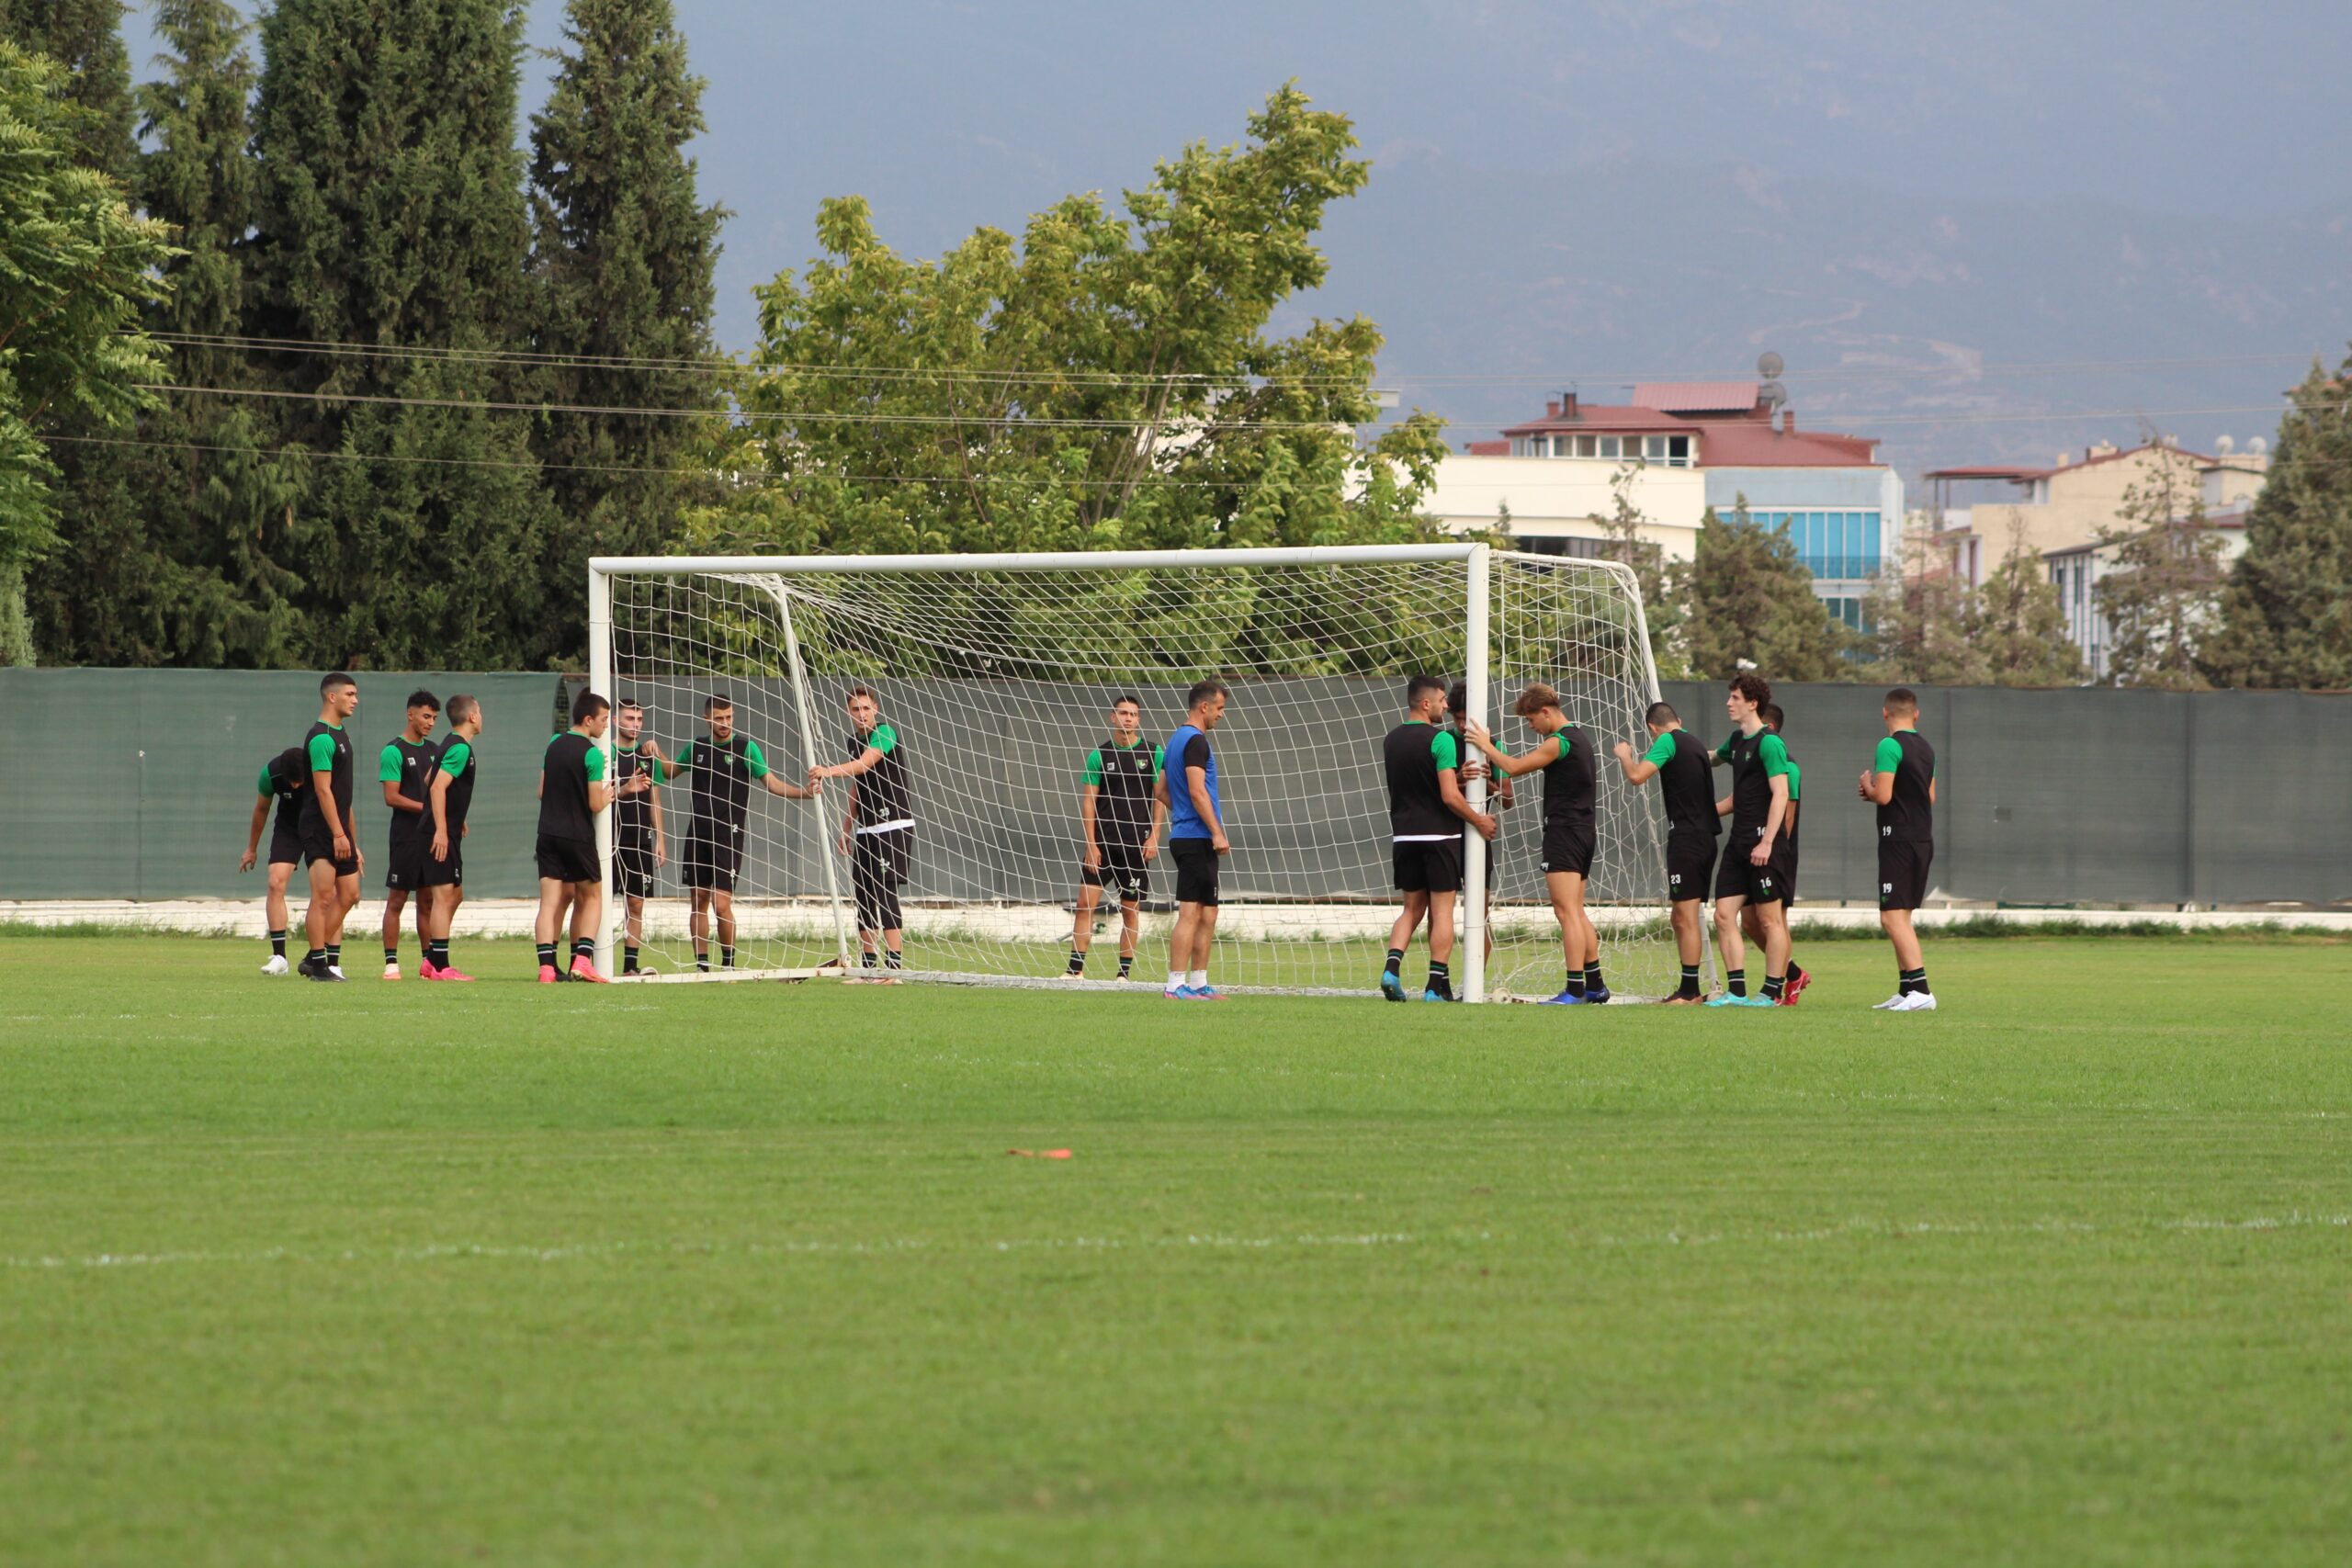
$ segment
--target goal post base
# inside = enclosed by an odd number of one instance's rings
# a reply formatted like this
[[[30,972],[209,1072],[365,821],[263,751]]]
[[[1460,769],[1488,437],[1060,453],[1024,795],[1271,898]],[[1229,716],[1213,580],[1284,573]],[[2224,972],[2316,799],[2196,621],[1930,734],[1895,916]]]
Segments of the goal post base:
[[[663,984],[699,983],[730,983],[754,981],[773,981],[797,983],[816,978],[841,979],[849,972],[836,963],[811,967],[797,968],[779,967],[674,971],[639,971],[608,977],[615,984],[659,983]]]

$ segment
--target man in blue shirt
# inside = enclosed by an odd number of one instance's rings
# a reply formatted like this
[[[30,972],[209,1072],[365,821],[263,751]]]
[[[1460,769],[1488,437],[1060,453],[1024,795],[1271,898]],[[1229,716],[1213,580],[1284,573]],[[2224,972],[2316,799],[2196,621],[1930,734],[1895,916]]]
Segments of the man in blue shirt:
[[[1231,850],[1221,818],[1216,763],[1208,736],[1225,716],[1229,693],[1216,679],[1203,679],[1187,692],[1187,721],[1169,738],[1165,765],[1155,786],[1155,798],[1168,812],[1169,852],[1176,866],[1177,913],[1170,940],[1170,962],[1164,997],[1178,1000],[1223,1000],[1208,981],[1206,970],[1217,916],[1220,862]]]

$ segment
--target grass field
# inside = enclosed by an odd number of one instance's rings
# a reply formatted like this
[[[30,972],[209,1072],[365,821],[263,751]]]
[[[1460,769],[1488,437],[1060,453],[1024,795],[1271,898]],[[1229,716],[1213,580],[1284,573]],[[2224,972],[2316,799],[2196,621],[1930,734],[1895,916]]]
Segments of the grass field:
[[[463,949],[475,987],[259,980],[255,943],[70,937],[0,945],[0,1562],[1919,1563],[2343,1564],[2352,1550],[2352,944],[2306,941],[1953,941],[1929,946],[1941,1013],[1878,1015],[1892,965],[1876,946],[1826,945],[1804,1007],[1776,1011],[1403,1008],[1295,998],[1175,1008],[1151,998],[831,986],[537,988],[522,943]],[[1069,1162],[1008,1157],[1013,1148],[1070,1147]]]

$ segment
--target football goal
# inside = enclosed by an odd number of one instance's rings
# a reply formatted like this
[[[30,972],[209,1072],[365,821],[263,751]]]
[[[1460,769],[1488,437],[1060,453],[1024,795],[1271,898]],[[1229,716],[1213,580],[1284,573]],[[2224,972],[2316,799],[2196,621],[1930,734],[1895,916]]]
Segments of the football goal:
[[[1589,894],[1612,987],[1628,998],[1665,995],[1677,976],[1663,894],[1663,820],[1654,790],[1627,787],[1606,751],[1618,739],[1647,745],[1642,716],[1658,692],[1634,575],[1613,563],[1452,544],[967,556],[596,558],[590,567],[590,679],[594,689],[633,711],[647,753],[625,759],[622,726],[607,731],[608,777],[650,774],[603,823],[607,953],[617,953],[634,898],[639,962],[649,976],[726,977],[862,967],[860,925],[897,918],[907,979],[1064,985],[1081,879],[1081,804],[1091,780],[1103,795],[1164,766],[1156,749],[1184,720],[1186,691],[1205,676],[1227,684],[1229,707],[1213,738],[1227,835],[1213,976],[1221,988],[1365,994],[1374,989],[1396,908],[1381,739],[1403,717],[1406,679],[1419,672],[1467,682],[1467,704],[1513,754],[1536,743],[1510,705],[1525,682],[1556,686],[1570,718],[1601,741],[1597,845]],[[1453,974],[1467,1000],[1557,991],[1562,951],[1542,877],[1541,775],[1528,775],[1492,846],[1469,834]],[[1140,906],[1136,984],[1162,976],[1175,876],[1164,836],[1138,875],[1110,876],[1098,897],[1085,987],[1114,987],[1124,894]],[[857,761],[881,739],[889,765],[796,799],[814,766]],[[1141,752],[1113,727],[1114,703],[1138,705]],[[1474,778],[1464,793],[1484,805],[1491,786]],[[892,833],[888,855],[859,838]]]

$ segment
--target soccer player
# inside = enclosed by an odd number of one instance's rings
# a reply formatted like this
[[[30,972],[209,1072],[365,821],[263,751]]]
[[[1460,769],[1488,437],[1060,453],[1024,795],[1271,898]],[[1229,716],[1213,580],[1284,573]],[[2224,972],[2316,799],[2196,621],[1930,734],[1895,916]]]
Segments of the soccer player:
[[[1736,729],[1716,750],[1715,761],[1730,763],[1733,793],[1718,804],[1718,813],[1732,817],[1732,829],[1718,866],[1714,890],[1716,936],[1725,970],[1726,992],[1709,1000],[1706,1006],[1777,1006],[1784,987],[1788,943],[1780,875],[1772,862],[1787,814],[1789,765],[1783,743],[1764,728],[1761,710],[1770,700],[1770,683],[1749,671],[1733,677],[1726,696],[1726,712]],[[1764,935],[1767,979],[1762,996],[1751,996],[1747,989],[1741,910],[1754,904]]]
[[[1517,758],[1499,750],[1483,727],[1472,723],[1468,733],[1498,773],[1513,778],[1540,770],[1544,784],[1543,863],[1546,887],[1562,935],[1566,976],[1563,991],[1546,1001],[1552,1005],[1603,1004],[1611,999],[1600,964],[1597,931],[1583,905],[1596,844],[1597,750],[1591,739],[1566,716],[1557,690],[1543,682],[1530,682],[1514,703],[1513,711],[1540,739],[1536,748]]]
[[[421,974],[427,980],[469,983],[473,977],[458,970],[450,962],[449,944],[454,915],[462,899],[462,848],[472,794],[479,769],[477,744],[483,725],[480,705],[473,696],[459,694],[450,697],[447,711],[452,733],[439,750],[428,792],[430,836],[420,887],[431,897],[431,928]]]
[[[346,672],[334,671],[322,679],[322,713],[306,736],[302,750],[311,776],[303,798],[300,832],[311,891],[306,918],[309,951],[297,972],[311,980],[339,982],[345,979],[340,964],[341,935],[345,918],[357,902],[364,859],[356,840],[356,821],[352,815],[354,750],[345,726],[358,704],[357,682]]]
[[[1788,760],[1789,803],[1785,828],[1775,858],[1775,868],[1780,874],[1783,918],[1790,922],[1792,945],[1792,912],[1795,902],[1801,809],[1802,768],[1791,751]],[[1791,955],[1780,1004],[1793,1007],[1812,976]],[[1742,909],[1742,930],[1747,941],[1762,946],[1765,938],[1758,910],[1752,905]],[[1761,711],[1767,730],[1786,742],[1783,710],[1776,702],[1766,704]]]
[[[599,694],[583,691],[573,703],[571,729],[550,739],[545,753],[539,784],[540,807],[537,852],[540,895],[535,931],[541,984],[556,984],[561,914],[567,900],[571,908],[572,953],[569,971],[574,981],[605,982],[594,964],[594,942],[603,896],[603,877],[595,837],[595,818],[609,804],[603,750],[597,744],[610,722],[610,704]]]
[[[412,893],[417,899],[416,921],[421,948],[430,946],[430,896],[422,890],[427,840],[427,798],[439,748],[430,738],[439,717],[439,701],[431,693],[418,689],[408,697],[403,732],[381,749],[379,779],[390,818],[385,908],[382,925],[384,953],[383,979],[401,980],[398,952],[401,916]]]
[[[663,813],[658,780],[661,771],[657,751],[642,736],[645,710],[635,701],[623,701],[615,712],[616,767],[615,883],[624,901],[624,976],[639,974],[644,900],[652,893],[655,873],[667,860]],[[731,947],[731,897],[730,894],[729,943]]]
[[[1496,818],[1497,831],[1490,840],[1485,906],[1486,918],[1482,923],[1483,947],[1490,955],[1494,943],[1494,930],[1491,916],[1500,850],[1499,832],[1504,814],[1515,805],[1515,782],[1507,776],[1498,776],[1467,738],[1467,726],[1471,717],[1466,680],[1456,680],[1449,690],[1447,700],[1448,727],[1455,737],[1462,760],[1460,777],[1465,788],[1476,780],[1487,777],[1490,781],[1487,805]]]
[[[1141,902],[1148,894],[1148,863],[1156,858],[1166,815],[1156,788],[1165,766],[1165,751],[1142,737],[1139,698],[1122,694],[1110,709],[1111,736],[1087,754],[1083,769],[1080,812],[1083,844],[1081,871],[1067,978],[1082,978],[1092,935],[1094,913],[1105,886],[1117,887],[1121,912],[1118,979],[1130,979],[1140,927]]]
[[[796,799],[812,798],[818,791],[789,784],[772,772],[756,742],[736,731],[730,697],[716,693],[705,698],[706,736],[687,744],[674,762],[665,761],[657,745],[640,741],[638,750],[653,762],[646,788],[673,781],[679,774],[689,774],[692,807],[681,876],[691,896],[690,928],[698,972],[709,972],[709,928],[715,918],[724,969],[735,967],[736,923],[732,903],[735,880],[741,872],[751,785],[757,779],[771,795]]]
[[[850,857],[863,968],[875,967],[878,942],[887,972],[883,982],[894,984],[903,963],[902,917],[898,890],[908,880],[914,826],[906,750],[902,737],[880,717],[876,694],[867,686],[852,687],[844,702],[853,730],[847,741],[850,761],[809,769],[811,789],[826,777],[854,779],[840,834],[840,852]]]
[[[300,818],[302,794],[309,786],[309,773],[302,747],[291,747],[266,761],[257,781],[258,795],[251,817],[248,845],[240,862],[240,873],[250,872],[256,863],[262,829],[267,822],[273,798],[278,803],[269,852],[266,911],[272,954],[261,970],[265,976],[282,976],[290,972],[286,952],[288,920],[287,892],[291,874],[301,862]]]
[[[1681,967],[1679,988],[1665,1002],[1693,1006],[1705,1000],[1699,986],[1704,939],[1701,910],[1715,860],[1716,840],[1722,830],[1706,750],[1681,727],[1677,711],[1662,701],[1650,705],[1645,719],[1652,741],[1646,752],[1637,760],[1629,743],[1618,742],[1613,750],[1627,783],[1638,786],[1657,778],[1668,824],[1666,864],[1671,922]]]
[[[1207,967],[1219,908],[1219,857],[1229,853],[1231,847],[1221,820],[1216,766],[1208,734],[1221,723],[1229,701],[1228,688],[1213,678],[1197,681],[1187,694],[1187,718],[1166,744],[1168,761],[1155,787],[1155,798],[1167,812],[1169,851],[1175,864],[1177,912],[1170,938],[1170,972],[1162,996],[1174,1000],[1224,1000],[1208,981]]]
[[[1412,676],[1407,684],[1407,716],[1384,739],[1383,754],[1392,832],[1394,882],[1403,899],[1393,927],[1380,988],[1385,998],[1397,1003],[1408,999],[1399,975],[1405,949],[1424,916],[1430,922],[1430,963],[1422,1001],[1454,1001],[1450,982],[1455,903],[1464,882],[1464,823],[1492,839],[1495,818],[1471,807],[1460,786],[1460,742],[1442,723],[1447,705],[1446,683],[1431,675]]]
[[[1894,949],[1898,965],[1898,993],[1874,1009],[1899,1011],[1935,1010],[1937,1003],[1928,984],[1913,914],[1924,898],[1933,855],[1933,809],[1937,796],[1937,766],[1933,748],[1917,734],[1918,700],[1913,690],[1899,687],[1888,693],[1882,706],[1888,735],[1879,742],[1871,769],[1861,773],[1860,794],[1876,805],[1882,923]]]

